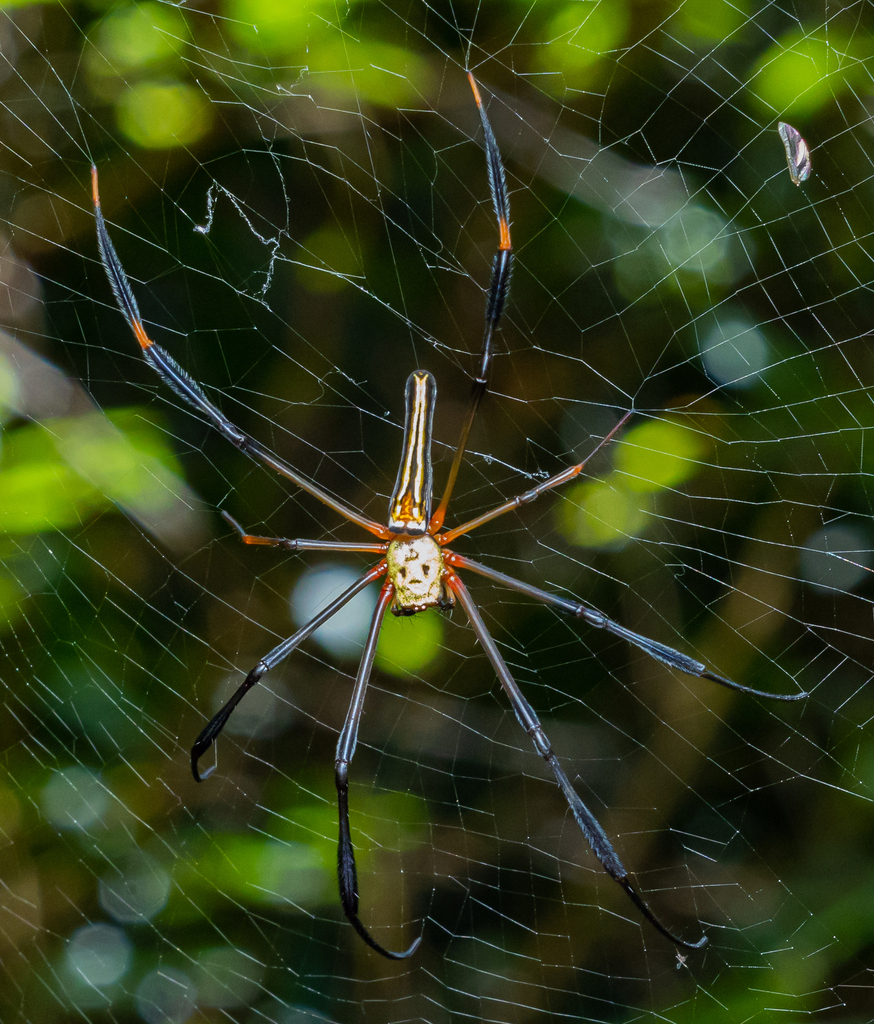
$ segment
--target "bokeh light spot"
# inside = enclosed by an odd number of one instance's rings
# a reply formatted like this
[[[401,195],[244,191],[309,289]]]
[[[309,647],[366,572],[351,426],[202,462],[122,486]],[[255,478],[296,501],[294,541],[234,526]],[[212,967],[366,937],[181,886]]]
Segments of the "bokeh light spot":
[[[799,553],[799,568],[801,576],[814,588],[825,591],[850,591],[864,580],[870,578],[870,569],[872,561],[872,541],[868,533],[861,525],[854,523],[835,523],[822,528],[808,538]]]
[[[438,610],[430,609],[424,613],[411,616],[395,616],[389,613],[384,618],[379,640],[376,661],[378,668],[390,674],[400,677],[421,672],[438,656],[442,644],[444,629],[442,618]]]
[[[208,133],[212,124],[212,108],[198,90],[184,83],[172,81],[158,82],[153,81],[135,84],[121,96],[116,108],[119,127],[128,139],[145,149],[165,149],[192,145]]]
[[[325,650],[336,657],[349,658],[360,656],[362,647],[367,635],[375,604],[375,595],[371,587],[350,601],[312,634],[312,638]],[[291,607],[294,620],[300,627],[351,585],[361,575],[350,568],[330,565],[316,565],[302,574],[293,589],[291,597]]]
[[[41,802],[44,813],[56,827],[67,830],[86,829],[101,820],[108,807],[109,798],[106,789],[98,777],[83,767],[72,766],[54,773],[42,791]]]
[[[648,521],[647,511],[642,506],[640,495],[631,492],[616,475],[612,475],[604,480],[592,480],[579,483],[568,491],[567,500],[559,505],[559,528],[569,542],[583,547],[604,548],[621,547],[632,537],[642,532]]]
[[[624,437],[615,457],[616,472],[625,475],[625,485],[629,490],[639,492],[653,492],[679,485],[693,476],[701,469],[701,462],[711,447],[711,441],[698,431],[672,420],[662,419],[648,422],[632,428]]]
[[[132,945],[122,929],[110,925],[98,923],[80,928],[72,935],[66,951],[68,969],[89,985],[99,987],[111,985],[125,975],[130,966],[132,958]]]
[[[136,991],[136,1006],[140,1017],[149,1024],[182,1024],[190,1018],[196,1007],[197,992],[194,983],[185,973],[172,968],[162,967],[148,973],[139,984]]]

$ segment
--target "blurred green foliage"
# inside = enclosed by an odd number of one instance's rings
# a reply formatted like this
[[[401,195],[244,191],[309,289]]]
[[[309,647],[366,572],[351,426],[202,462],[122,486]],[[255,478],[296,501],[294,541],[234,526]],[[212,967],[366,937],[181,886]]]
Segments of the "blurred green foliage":
[[[160,512],[167,509],[167,496],[158,466],[178,472],[178,465],[164,438],[136,408],[124,408],[106,415],[96,412],[72,418],[54,418],[37,423],[18,425],[4,434],[3,460],[0,464],[0,531],[11,534],[34,534],[80,526],[96,513],[127,504]]]

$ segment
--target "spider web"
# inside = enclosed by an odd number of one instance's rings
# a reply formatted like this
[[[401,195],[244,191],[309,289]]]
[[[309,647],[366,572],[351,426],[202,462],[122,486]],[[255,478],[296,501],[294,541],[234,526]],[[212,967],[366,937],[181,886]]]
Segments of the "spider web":
[[[0,21],[3,219],[0,355],[0,582],[3,776],[0,780],[0,1018],[4,1021],[605,1021],[872,1020],[872,696],[871,308],[874,163],[871,3],[697,1],[414,4],[226,0],[225,4],[5,4]],[[88,187],[90,162],[99,165],[104,212],[150,331],[237,423],[349,504],[383,521],[401,444],[404,379],[419,366],[436,374],[435,475],[438,495],[465,411],[496,240],[479,119],[463,72],[476,73],[508,172],[516,264],[491,376],[447,523],[462,523],[584,457],[629,408],[635,415],[576,482],[455,542],[456,549],[535,586],[590,602],[632,630],[678,648],[748,687],[811,696],[793,705],[757,699],[679,675],[627,645],[474,578],[470,590],[575,786],[603,824],[653,911],[703,950],[682,956],[641,918],[594,858],[512,712],[460,611],[387,622],[349,778],[364,922],[391,949],[424,937],[412,960],[389,964],[364,947],[343,918],[336,893],[333,758],[374,598],[299,650],[248,696],[217,745],[217,769],[201,787],[191,780],[187,752],[205,722],[264,653],[369,564],[365,556],[307,557],[243,547],[216,512],[229,511],[250,533],[351,540],[360,534],[216,437],[142,362],[99,265]],[[812,176],[794,185],[776,126],[793,125],[812,149]]]

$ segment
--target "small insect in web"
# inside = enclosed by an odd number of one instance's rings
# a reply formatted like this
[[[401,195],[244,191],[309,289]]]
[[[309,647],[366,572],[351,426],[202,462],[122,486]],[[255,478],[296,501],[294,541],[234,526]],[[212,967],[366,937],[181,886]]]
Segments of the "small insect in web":
[[[385,525],[369,518],[335,498],[231,422],[207,396],[202,388],[145,330],[133,291],[109,236],[100,205],[96,167],[92,167],[93,202],[101,258],[120,309],[133,332],[145,360],[167,385],[236,447],[370,534],[374,540],[356,543],[249,535],[228,513],[222,513],[245,544],[277,547],[293,552],[361,552],[379,555],[379,561],[299,630],[267,653],[198,736],[190,752],[193,777],[200,782],[213,771],[200,772],[199,764],[246,693],[355,596],[373,582],[384,578],[357,673],[348,710],[337,744],[334,769],[338,808],[338,876],[341,905],[348,920],[367,945],[390,960],[408,958],[419,946],[421,935],[404,952],[389,951],[374,939],[358,917],[359,893],[348,806],[348,770],[356,749],[363,706],[372,669],[382,620],[389,609],[396,615],[414,615],[435,607],[446,611],[458,601],[493,668],[519,723],[549,768],[582,833],[600,863],[649,922],[677,947],[688,950],[704,946],[706,935],[691,943],[669,930],[639,894],[601,825],[575,790],[553,750],[536,713],[511,674],[459,572],[467,571],[622,639],[672,669],[745,693],[785,701],[802,699],[806,694],[781,695],[752,689],[712,672],[705,664],[673,648],[632,631],[585,602],[555,595],[495,570],[450,549],[448,545],[488,523],[535,500],[580,475],[591,457],[613,439],[633,414],[628,411],[585,459],[487,512],[447,530],[442,529],[474,419],[488,386],[493,341],[508,294],[513,256],[510,229],[509,195],[500,153],[476,80],[468,73],[484,136],[488,178],[499,236],[487,297],[483,338],[467,410],[440,502],[432,514],[431,442],[437,383],[429,371],[413,371],[406,383],[404,436],[400,464]]]
[[[806,142],[797,130],[787,123],[779,122],[778,129],[784,148],[789,171],[792,182],[798,186],[809,177],[812,169],[811,164],[810,152]]]

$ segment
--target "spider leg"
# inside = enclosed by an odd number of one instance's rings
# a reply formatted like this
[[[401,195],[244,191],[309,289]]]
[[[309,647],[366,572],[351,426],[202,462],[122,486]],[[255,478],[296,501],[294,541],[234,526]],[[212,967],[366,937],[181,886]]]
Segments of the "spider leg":
[[[437,510],[432,517],[429,532],[434,533],[442,525],[466,448],[467,441],[480,403],[487,389],[493,336],[498,326],[509,291],[513,257],[509,223],[510,219],[509,197],[504,169],[498,146],[483,103],[476,80],[469,71],[468,77],[479,112],[484,134],[489,185],[499,231],[499,244],[493,262],[486,309],[484,332],[478,371],[473,381],[467,410],[444,492]]]
[[[735,682],[709,670],[705,664],[677,650],[659,642],[645,637],[623,626],[594,607],[582,602],[574,601],[544,591],[457,554],[445,552],[446,559],[454,566],[472,571],[501,585],[558,609],[597,628],[602,629],[627,641],[658,661],[691,676],[706,679],[735,691],[769,699],[784,701],[796,701],[808,697],[810,693],[780,694],[759,690]]]
[[[331,551],[349,553],[357,553],[362,552],[369,553],[384,554],[387,546],[384,542],[362,543],[284,538],[260,536],[248,534],[243,528],[229,513],[222,511],[221,515],[229,525],[233,527],[242,542],[248,545],[276,547],[281,547],[291,552],[310,551]]]
[[[674,934],[659,920],[629,881],[627,871],[615,851],[605,831],[574,789],[555,754],[536,714],[511,674],[466,587],[457,575],[450,570],[446,577],[447,586],[454,592],[465,611],[477,637],[492,665],[509,699],[517,719],[530,737],[536,750],[549,766],[587,842],[607,873],[618,883],[645,918],[665,937],[677,946],[686,949],[699,949],[707,943],[706,935],[694,943],[682,939]]]
[[[545,493],[573,479],[580,474],[591,458],[610,442],[632,415],[632,411],[627,411],[609,432],[581,462],[569,467],[526,492],[467,522],[442,534],[437,538],[441,544],[445,544],[485,524],[506,513],[533,501]]]
[[[199,760],[214,742],[223,729],[234,710],[246,694],[269,671],[278,665],[302,642],[370,583],[386,573],[386,564],[383,560],[359,578],[335,600],[310,620],[293,635],[285,640],[268,653],[249,673],[232,696],[201,732],[191,749],[191,766],[194,779],[200,783],[213,772],[215,765],[202,774],[198,767]]]
[[[366,944],[381,955],[392,960],[406,959],[414,953],[422,939],[420,935],[405,952],[389,951],[376,942],[358,918],[359,899],[357,874],[349,821],[348,794],[348,766],[355,752],[364,700],[373,665],[379,633],[384,616],[394,596],[394,585],[387,581],[382,587],[360,663],[346,719],[338,740],[335,763],[335,780],[338,796],[339,830],[338,849],[338,874],[341,902],[346,917]]]
[[[145,330],[134,294],[107,230],[100,204],[97,169],[92,165],[92,194],[100,255],[118,305],[139,343],[144,359],[175,393],[201,413],[224,437],[254,460],[261,462],[350,521],[354,522],[378,537],[388,537],[388,532],[385,527],[355,511],[333,497],[316,484],[300,474],[275,454],[239,429],[210,401],[201,387],[162,347],[151,340]]]

